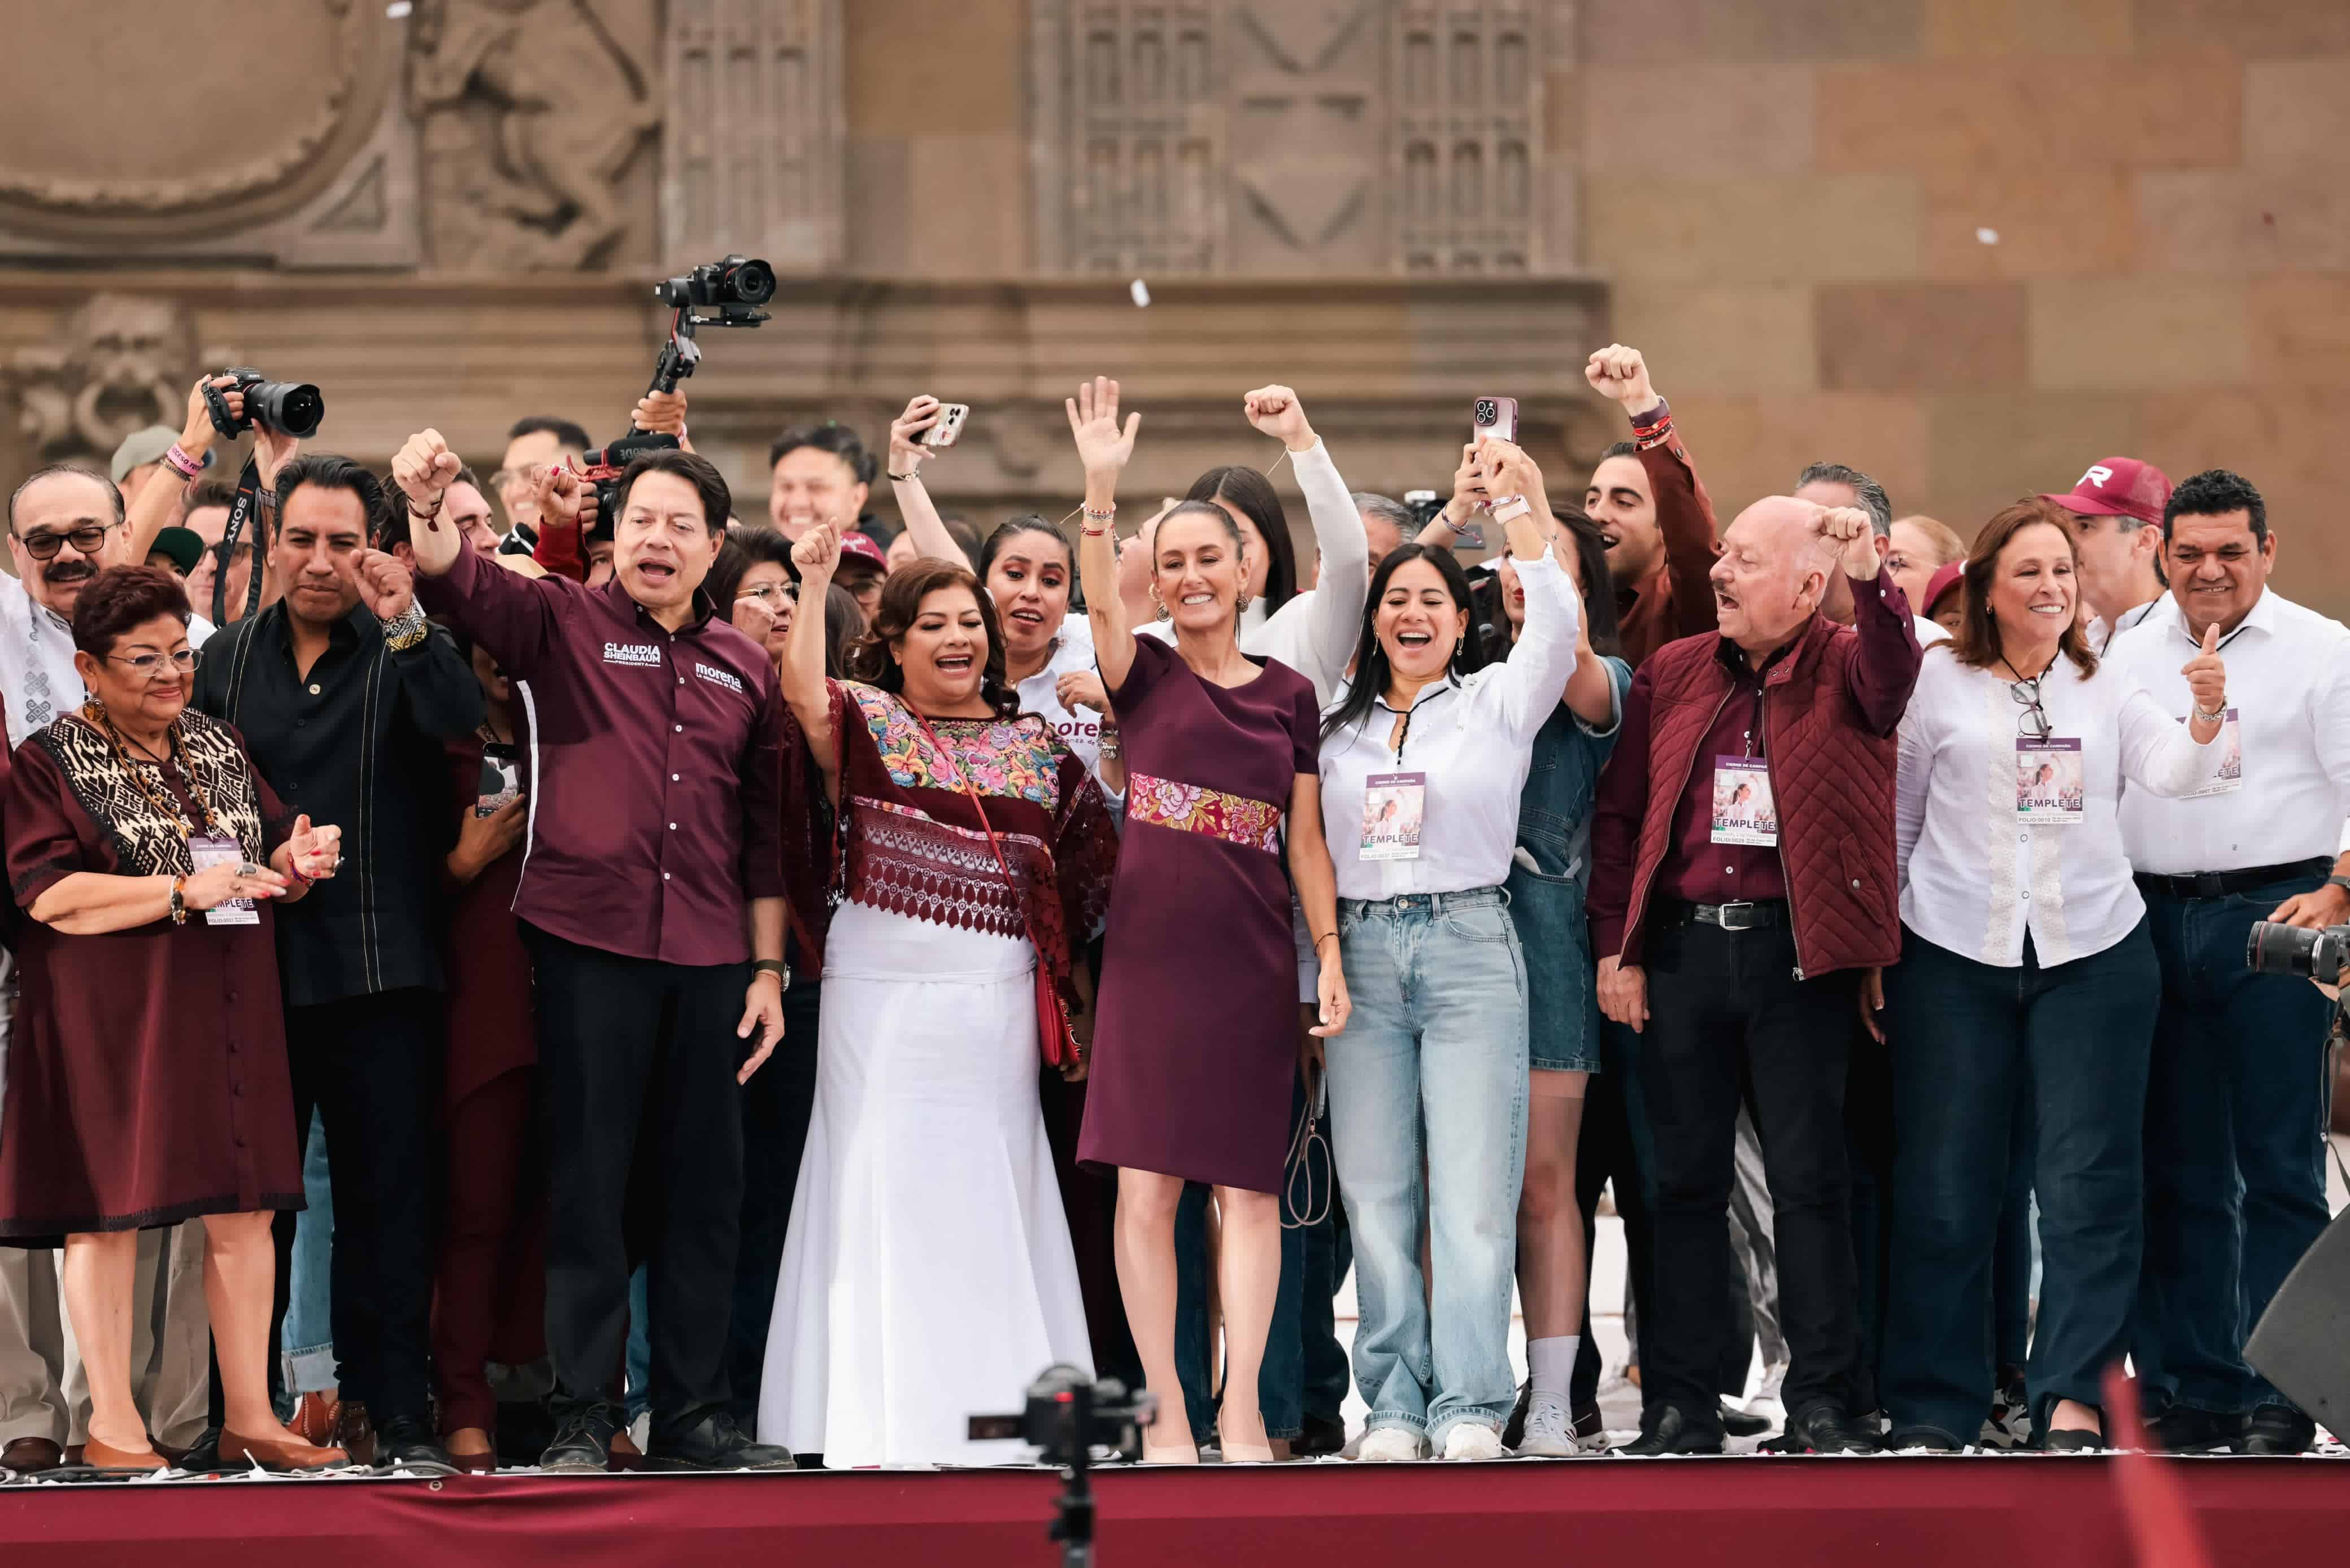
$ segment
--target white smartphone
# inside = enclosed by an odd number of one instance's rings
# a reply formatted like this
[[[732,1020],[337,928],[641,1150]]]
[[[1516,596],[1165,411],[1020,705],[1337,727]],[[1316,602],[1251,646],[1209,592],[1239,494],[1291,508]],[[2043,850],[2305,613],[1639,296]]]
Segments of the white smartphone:
[[[958,403],[942,403],[937,418],[920,438],[921,444],[933,450],[942,450],[954,444],[970,415],[970,406]]]

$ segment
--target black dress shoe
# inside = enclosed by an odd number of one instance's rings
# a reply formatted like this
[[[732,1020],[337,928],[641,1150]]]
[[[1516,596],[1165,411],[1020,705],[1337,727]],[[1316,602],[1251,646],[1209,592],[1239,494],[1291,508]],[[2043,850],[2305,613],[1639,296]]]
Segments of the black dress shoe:
[[[224,1469],[219,1450],[224,1428],[219,1426],[208,1426],[199,1436],[194,1444],[181,1458],[176,1468],[190,1474],[203,1474],[218,1471]]]
[[[2075,1428],[2055,1428],[2035,1437],[2034,1447],[2044,1452],[2100,1452],[2106,1450],[2107,1445],[2102,1433]]]
[[[1627,1457],[1659,1457],[1676,1455],[1711,1455],[1722,1452],[1722,1432],[1717,1428],[1697,1426],[1676,1407],[1665,1406],[1643,1418],[1641,1435],[1634,1441],[1614,1451]]]
[[[785,1447],[755,1443],[743,1434],[730,1413],[717,1410],[688,1428],[655,1428],[647,1449],[646,1469],[661,1471],[713,1470],[791,1470],[796,1467],[792,1453]]]
[[[619,1427],[613,1406],[592,1402],[560,1411],[555,1436],[537,1461],[542,1469],[556,1473],[605,1473],[609,1464],[611,1442]]]
[[[1292,1452],[1297,1458],[1313,1458],[1342,1454],[1347,1438],[1344,1419],[1333,1420],[1310,1412],[1303,1415],[1300,1436],[1293,1440]]]
[[[64,1451],[57,1442],[43,1438],[26,1437],[13,1440],[0,1449],[0,1480],[27,1477],[61,1467],[64,1461]]]
[[[2144,1424],[2148,1440],[2155,1449],[2172,1454],[2204,1454],[2226,1451],[2246,1437],[2247,1418],[2241,1415],[2221,1415],[2175,1403]]]
[[[1832,1403],[1816,1404],[1790,1416],[1781,1435],[1762,1445],[1762,1451],[1777,1454],[1822,1454],[1877,1452],[1883,1445],[1873,1418],[1865,1419],[1849,1416]]]
[[[2254,1411],[2241,1435],[2237,1451],[2246,1454],[2276,1456],[2303,1454],[2311,1451],[2315,1446],[2315,1426],[2312,1417],[2287,1405],[2265,1403]]]
[[[1732,1438],[1746,1438],[1758,1436],[1768,1429],[1771,1424],[1767,1417],[1745,1411],[1731,1406],[1725,1400],[1719,1405],[1718,1418],[1724,1435]]]
[[[414,1474],[449,1477],[460,1472],[455,1461],[427,1424],[405,1415],[387,1418],[376,1427],[375,1466],[383,1470],[405,1470]]]
[[[1964,1447],[1958,1438],[1940,1428],[1920,1423],[1895,1428],[1883,1441],[1884,1450],[1895,1452],[1960,1453]]]

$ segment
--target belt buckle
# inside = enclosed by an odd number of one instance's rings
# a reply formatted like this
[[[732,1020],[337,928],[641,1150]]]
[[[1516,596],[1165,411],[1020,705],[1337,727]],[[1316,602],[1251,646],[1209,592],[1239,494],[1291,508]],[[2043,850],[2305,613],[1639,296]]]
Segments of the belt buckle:
[[[2190,879],[2193,888],[2192,897],[2199,898],[2214,898],[2225,896],[2224,874],[2205,872],[2192,874]]]
[[[1742,901],[1715,906],[1716,924],[1724,931],[1742,931],[1753,929],[1752,914],[1757,906],[1752,901]]]

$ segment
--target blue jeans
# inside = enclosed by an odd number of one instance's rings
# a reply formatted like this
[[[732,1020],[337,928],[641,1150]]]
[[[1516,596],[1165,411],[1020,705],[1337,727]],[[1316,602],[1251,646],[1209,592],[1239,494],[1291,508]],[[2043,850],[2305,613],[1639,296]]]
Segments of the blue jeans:
[[[1178,1208],[1175,1229],[1178,1287],[1175,1347],[1177,1368],[1195,1445],[1205,1446],[1215,1437],[1214,1417],[1223,1381],[1221,1369],[1211,1365],[1208,1301],[1210,1271],[1204,1223],[1211,1189],[1204,1184],[1189,1183]],[[1261,1364],[1258,1383],[1259,1407],[1269,1439],[1295,1439],[1303,1432],[1304,1381],[1302,1324],[1305,1251],[1305,1231],[1284,1228],[1281,1233],[1280,1270],[1275,1304]],[[1294,1096],[1293,1112],[1302,1111],[1302,1093]]]
[[[1354,1016],[1327,1051],[1336,1163],[1354,1240],[1361,1316],[1353,1353],[1357,1384],[1370,1411],[1367,1427],[1425,1431],[1436,1444],[1463,1421],[1500,1430],[1517,1391],[1507,1345],[1528,1112],[1528,1045],[1525,972],[1517,933],[1498,888],[1455,894],[1407,896],[1377,903],[1341,899],[1338,924]],[[1430,1234],[1432,1302],[1419,1262],[1423,1219]]]
[[[2163,975],[2147,1111],[2146,1259],[2139,1297],[2141,1355],[2152,1407],[2171,1403],[2227,1415],[2288,1401],[2245,1364],[2241,1350],[2284,1278],[2329,1222],[2324,1151],[2329,1096],[2324,1064],[2331,1005],[2314,986],[2297,978],[2254,974],[2245,963],[2249,929],[2287,898],[2318,885],[2326,866],[2314,861],[2307,874],[2231,897],[2189,899],[2148,892],[2149,921]]]
[[[2120,944],[2051,969],[2040,967],[2028,939],[2020,968],[1984,965],[1904,931],[1904,961],[1885,974],[1894,1080],[1896,1140],[1889,1308],[1882,1367],[1885,1405],[1896,1427],[1922,1424],[1970,1441],[1984,1419],[1993,1386],[1992,1267],[2010,1179],[2019,1083],[2031,1085],[2035,1114],[2035,1170],[2045,1262],[2040,1313],[2026,1369],[2036,1432],[2059,1399],[2101,1407],[2103,1373],[2127,1352],[2143,1238],[2142,1137],[2148,1057],[2161,978],[2144,921]]]
[[[337,1386],[338,1374],[331,1323],[331,1261],[334,1227],[334,1207],[322,1119],[313,1121],[304,1165],[304,1184],[307,1207],[297,1216],[288,1286],[288,1300],[282,1334],[283,1387],[287,1408],[304,1394]]]

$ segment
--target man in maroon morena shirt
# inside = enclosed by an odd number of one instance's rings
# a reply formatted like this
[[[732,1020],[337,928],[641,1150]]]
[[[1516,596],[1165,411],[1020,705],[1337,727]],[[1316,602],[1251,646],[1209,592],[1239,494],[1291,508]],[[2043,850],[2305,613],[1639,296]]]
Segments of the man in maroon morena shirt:
[[[436,431],[412,436],[392,463],[406,500],[421,600],[489,652],[514,682],[526,719],[534,783],[516,909],[536,971],[541,1076],[550,1129],[547,1324],[560,1424],[541,1464],[551,1470],[604,1470],[623,1411],[608,1397],[625,1348],[629,1265],[621,1226],[633,1161],[651,1170],[652,1428],[646,1459],[657,1469],[790,1469],[789,1451],[750,1442],[730,1415],[726,1365],[743,1168],[738,1085],[762,1064],[782,1034],[785,923],[780,826],[780,698],[770,660],[698,591],[722,544],[732,497],[708,461],[679,451],[650,454],[631,464],[618,484],[613,579],[595,589],[556,576],[527,579],[493,566],[438,515],[460,465]],[[574,524],[584,498],[578,474],[550,467],[534,482],[543,519]]]
[[[1669,642],[1639,669],[1627,699],[1617,746],[1596,791],[1589,900],[1601,1010],[1642,1036],[1638,1063],[1656,1158],[1652,1306],[1642,1321],[1643,1434],[1627,1453],[1718,1452],[1723,1438],[1715,1386],[1729,1333],[1726,1223],[1737,1110],[1750,1097],[1775,1203],[1782,1321],[1793,1358],[1784,1385],[1788,1449],[1834,1451],[1876,1447],[1875,1432],[1852,1409],[1859,1347],[1842,1108],[1860,971],[1898,957],[1893,845],[1895,733],[1921,661],[1905,598],[1880,566],[1869,514],[1774,496],[1748,508],[1731,527],[1711,576],[1720,632]],[[1849,578],[1856,624],[1843,628],[1819,613],[1833,573]]]

